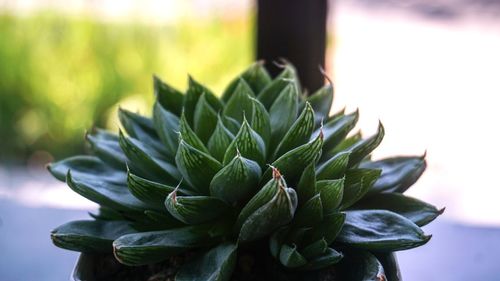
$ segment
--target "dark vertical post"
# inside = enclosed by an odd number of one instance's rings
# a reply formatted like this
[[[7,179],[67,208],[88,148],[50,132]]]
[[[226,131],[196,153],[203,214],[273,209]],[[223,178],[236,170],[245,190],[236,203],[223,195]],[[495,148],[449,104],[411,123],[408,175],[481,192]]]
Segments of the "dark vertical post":
[[[327,5],[327,0],[258,0],[257,31],[257,59],[265,59],[267,67],[274,77],[280,70],[272,62],[284,58],[293,63],[296,67],[303,87],[311,91],[315,90],[324,84],[324,78],[318,69],[319,66],[324,67],[325,61],[326,37]]]

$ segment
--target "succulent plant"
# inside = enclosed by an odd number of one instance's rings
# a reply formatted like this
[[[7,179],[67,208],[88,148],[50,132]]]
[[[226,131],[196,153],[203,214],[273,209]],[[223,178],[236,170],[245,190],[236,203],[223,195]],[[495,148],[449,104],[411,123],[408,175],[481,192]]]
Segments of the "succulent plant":
[[[272,80],[261,63],[255,63],[230,83],[219,98],[208,88],[191,78],[185,95],[154,76],[155,102],[151,119],[120,108],[119,115],[123,131],[115,134],[99,129],[86,136],[93,155],[71,157],[49,165],[50,172],[82,196],[100,205],[99,213],[91,215],[93,219],[69,222],[53,230],[51,236],[55,246],[85,253],[112,253],[120,263],[132,266],[155,264],[173,257],[189,255],[176,274],[175,280],[230,280],[240,271],[251,272],[256,261],[265,261],[269,268],[266,274],[290,274],[294,276],[309,276],[326,268],[333,268],[354,276],[350,280],[383,280],[384,270],[378,257],[382,254],[421,246],[431,239],[419,228],[437,217],[442,211],[429,204],[402,194],[420,177],[426,167],[425,156],[397,157],[372,161],[369,154],[383,141],[384,129],[381,123],[373,136],[363,139],[360,133],[350,134],[358,119],[358,112],[329,114],[333,99],[333,87],[330,83],[309,96],[303,94],[293,66],[286,63],[280,75]]]

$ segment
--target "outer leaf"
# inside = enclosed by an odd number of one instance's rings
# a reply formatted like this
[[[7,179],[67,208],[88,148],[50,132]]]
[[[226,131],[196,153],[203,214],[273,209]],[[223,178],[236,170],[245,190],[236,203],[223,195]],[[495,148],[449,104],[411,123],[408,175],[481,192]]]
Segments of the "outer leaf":
[[[190,249],[207,246],[213,243],[214,239],[209,237],[207,226],[193,226],[167,230],[137,233],[130,234],[122,236],[113,242],[113,250],[116,258],[123,264],[134,266],[149,264],[161,261],[171,256],[176,255]]]
[[[51,232],[51,238],[54,244],[59,247],[70,250],[88,253],[90,252],[107,253],[112,253],[112,241],[125,234],[136,232],[131,226],[129,222],[123,221],[102,221],[80,220],[67,223],[58,227]]]
[[[153,78],[154,92],[156,97],[158,101],[162,107],[180,117],[182,110],[184,95],[179,91],[164,82],[158,77],[154,75]]]
[[[381,177],[376,181],[371,191],[369,192],[397,192],[402,193],[407,190],[410,186],[414,184],[423,173],[426,168],[425,154],[423,157],[399,157],[389,158],[373,162],[365,162],[360,165],[361,168],[381,169],[382,171]]]
[[[328,245],[327,241],[323,238],[321,239],[316,241],[308,245],[301,250],[302,255],[308,259],[311,259],[317,256],[319,256],[323,254],[327,251],[328,247]]]
[[[233,270],[236,264],[236,255],[237,245],[227,242],[217,246],[201,256],[186,264],[180,269],[175,278],[176,281],[225,281],[230,280]]]
[[[118,140],[118,136],[116,135],[101,129],[96,129],[93,134],[86,134],[86,138],[89,143],[94,154],[98,157],[104,162],[110,165],[119,169],[124,169],[126,166],[126,157],[123,153],[119,145]]]
[[[280,170],[282,174],[286,176],[288,181],[292,184],[296,183],[305,168],[312,163],[316,162],[319,157],[320,157],[323,140],[321,132],[316,138],[316,139],[306,144],[300,146],[288,152],[273,162],[272,165],[273,166]],[[264,174],[263,179],[266,180],[270,177],[271,173],[271,167]]]
[[[322,128],[324,135],[325,142],[324,149],[326,152],[334,148],[343,141],[348,134],[355,126],[359,118],[359,112],[357,111],[348,115],[341,116],[326,123]],[[319,128],[316,132],[320,130]]]
[[[374,255],[366,251],[349,251],[346,255],[339,267],[342,276],[345,280],[360,281],[373,281],[388,280],[385,274],[384,269],[382,265],[377,259]]]
[[[337,239],[339,242],[347,244],[353,247],[364,249],[371,251],[395,251],[409,249],[420,246],[426,243],[430,240],[431,236],[426,236],[420,228],[412,222],[402,216],[386,210],[361,210],[357,211],[350,211],[346,212],[346,220],[343,228]]]
[[[297,87],[298,80],[296,76],[296,72],[292,65],[287,64],[280,74],[269,84],[259,93],[258,98],[261,103],[267,108],[268,110],[278,97],[281,91],[287,86],[291,84],[298,89],[301,87]]]
[[[212,220],[216,218],[228,210],[228,205],[221,200],[214,197],[204,196],[177,196],[175,189],[173,192],[169,194],[165,201],[165,205],[170,214],[179,220],[187,224],[198,224]]]
[[[381,194],[376,194],[356,204],[355,209],[381,209],[388,210],[401,215],[405,217],[414,223],[419,226],[423,226],[431,222],[438,216],[443,213],[444,209],[439,210],[434,206],[420,200],[397,193],[383,193]]]
[[[235,137],[224,125],[222,120],[220,116],[218,116],[218,120],[217,125],[213,133],[208,142],[207,146],[210,153],[213,157],[222,162],[227,148]]]
[[[164,152],[164,146],[160,141],[151,119],[145,117],[135,113],[120,108],[118,112],[118,116],[121,124],[129,136],[138,140],[150,147],[160,152]]]
[[[325,253],[321,255],[310,261],[307,265],[302,268],[305,270],[315,270],[327,267],[337,263],[343,258],[343,254],[334,250],[335,249],[329,248],[328,248]]]
[[[253,129],[261,136],[267,148],[269,146],[271,135],[271,127],[270,118],[268,113],[264,106],[256,99],[251,99],[252,103],[253,103],[251,124]]]
[[[343,197],[341,206],[340,207],[341,209],[345,209],[351,206],[362,198],[369,190],[373,185],[375,181],[379,178],[381,172],[380,170],[360,169],[347,170]]]
[[[214,94],[207,88],[193,79],[190,75],[189,77],[189,84],[188,89],[185,96],[183,105],[184,113],[186,119],[191,126],[195,124],[193,123],[194,117],[194,113],[198,100],[202,94],[206,94],[206,100],[212,107],[217,112],[222,108],[222,104]]]
[[[328,117],[333,102],[334,94],[333,88],[333,84],[329,83],[318,90],[306,99],[310,103],[316,114],[315,119],[315,123],[317,126],[320,122]]]
[[[305,244],[312,243],[317,241],[323,238],[329,246],[332,243],[340,232],[343,226],[346,217],[344,213],[333,213],[325,216],[321,224],[311,230],[307,235],[305,239]]]
[[[215,175],[210,184],[210,194],[229,203],[233,203],[247,198],[254,193],[258,186],[261,175],[261,170],[257,162],[241,157],[243,156],[238,155]]]
[[[237,120],[240,124],[243,120],[244,115],[251,120],[253,111],[253,104],[251,98],[253,98],[254,94],[252,90],[248,84],[242,79],[240,79],[233,93],[229,99],[223,111],[224,115],[232,118]]]
[[[271,78],[269,74],[263,65],[263,62],[257,62],[253,64],[246,70],[237,78],[232,81],[228,86],[222,95],[221,99],[226,103],[230,98],[234,92],[239,83],[240,79],[244,79],[250,87],[255,94],[259,93],[263,89],[272,82]]]
[[[169,156],[174,156],[177,149],[178,143],[179,119],[175,114],[165,110],[159,102],[156,102],[153,109],[153,119],[154,125],[160,139],[164,145],[167,152]]]
[[[244,157],[256,161],[260,165],[264,165],[265,161],[266,149],[265,145],[261,137],[253,130],[245,119],[238,133],[235,138],[229,146],[224,156],[224,165],[226,165],[237,155],[238,151]]]
[[[146,216],[157,229],[152,229],[155,230],[162,230],[174,228],[183,226],[184,224],[176,219],[167,212],[166,211],[166,210],[161,212],[157,211],[147,210],[144,213]]]
[[[165,161],[159,153],[146,147],[139,141],[135,139],[125,137],[120,131],[119,136],[119,142],[122,149],[127,157],[130,161],[132,171],[139,171],[142,175],[146,175],[153,179],[170,183],[178,182],[180,179],[179,173],[175,166]]]
[[[297,97],[298,96],[297,89],[291,84],[284,88],[276,100],[272,105],[269,110],[270,121],[271,127],[271,149],[277,146],[282,138],[290,128],[294,122],[296,118],[298,110]]]
[[[308,200],[303,206],[299,208],[295,216],[294,221],[294,225],[297,227],[312,227],[314,226],[323,220],[323,207],[321,198],[319,194]]]
[[[297,250],[297,249],[296,245],[290,246],[286,244],[284,244],[281,248],[279,259],[281,263],[282,264],[286,267],[290,268],[294,268],[299,267],[304,265],[308,262],[307,261]]]
[[[281,141],[275,151],[273,159],[277,158],[292,149],[306,143],[309,139],[314,128],[314,112],[310,104],[307,101],[304,109],[298,118],[293,124]]]
[[[216,112],[208,103],[206,99],[206,94],[203,94],[199,99],[195,109],[194,116],[194,130],[196,134],[201,140],[202,142],[207,143],[208,139],[212,134],[217,124],[218,116]]]
[[[306,167],[303,172],[301,176],[298,184],[296,190],[298,194],[299,205],[302,205],[316,194],[316,185],[315,166],[314,162]]]
[[[94,202],[107,207],[117,210],[129,212],[138,212],[142,213],[146,206],[146,205],[133,196],[125,186],[113,184],[105,181],[97,177],[93,178],[81,177],[77,177],[73,178],[71,171],[68,171],[67,177],[67,184],[72,190],[84,197]]]
[[[163,205],[164,201],[168,194],[174,190],[174,187],[162,184],[142,178],[133,174],[129,172],[127,179],[127,184],[129,189],[134,196],[140,200],[148,205],[157,209],[163,210]]]
[[[318,181],[316,185],[317,190],[321,196],[321,200],[323,208],[323,212],[325,215],[333,212],[337,210],[341,202],[342,202],[344,186],[344,179],[340,179],[336,180],[326,180]]]
[[[181,139],[179,145],[176,157],[176,163],[179,170],[185,180],[190,184],[194,191],[200,194],[209,194],[209,185],[212,178],[223,166],[215,159],[209,155],[191,146]]]
[[[348,165],[350,152],[346,151],[347,152],[342,152],[337,154],[333,157],[318,167],[316,172],[317,178],[321,180],[324,179],[336,179],[341,178],[344,174],[346,170]]]
[[[126,175],[123,171],[117,170],[107,165],[98,158],[93,156],[74,156],[48,165],[48,169],[54,177],[61,181],[66,181],[66,176],[69,170],[71,170],[73,175],[79,178],[98,178],[103,181],[118,184],[126,183]]]
[[[205,153],[208,153],[208,149],[206,148],[204,144],[196,134],[191,128],[186,118],[186,116],[184,113],[181,115],[179,128],[180,136],[186,143],[195,148]]]
[[[376,134],[367,139],[362,140],[355,144],[350,148],[351,154],[349,158],[349,162],[348,166],[352,167],[360,162],[364,158],[370,154],[381,142],[385,134],[384,128],[381,122],[379,125],[378,130]]]

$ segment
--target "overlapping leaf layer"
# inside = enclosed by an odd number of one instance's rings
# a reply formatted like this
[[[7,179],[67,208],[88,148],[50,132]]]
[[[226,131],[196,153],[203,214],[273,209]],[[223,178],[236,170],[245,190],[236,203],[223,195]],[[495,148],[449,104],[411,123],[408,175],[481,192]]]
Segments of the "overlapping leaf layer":
[[[53,244],[63,248],[83,252],[113,253],[120,263],[134,266],[154,263],[188,251],[199,254],[180,269],[175,280],[230,280],[238,258],[238,250],[250,243],[266,244],[269,254],[286,271],[315,271],[338,264],[348,266],[352,260],[360,260],[368,265],[357,269],[352,275],[362,281],[380,277],[385,272],[374,254],[408,249],[425,244],[430,238],[419,228],[437,217],[442,212],[433,206],[402,194],[420,177],[426,166],[424,157],[397,157],[375,161],[370,160],[370,154],[382,141],[384,129],[381,123],[376,134],[367,138],[350,133],[358,119],[358,112],[329,115],[333,96],[333,86],[328,84],[307,98],[302,92],[293,66],[287,64],[278,78],[272,79],[260,63],[255,63],[230,83],[220,98],[203,85],[190,77],[188,91],[184,95],[154,76],[156,101],[151,118],[121,109],[119,115],[123,130],[116,134],[97,129],[87,137],[94,156],[76,156],[51,164],[48,169],[58,179],[66,182],[72,190],[100,205],[99,213],[92,214],[93,220],[70,222],[55,229],[52,233]]]

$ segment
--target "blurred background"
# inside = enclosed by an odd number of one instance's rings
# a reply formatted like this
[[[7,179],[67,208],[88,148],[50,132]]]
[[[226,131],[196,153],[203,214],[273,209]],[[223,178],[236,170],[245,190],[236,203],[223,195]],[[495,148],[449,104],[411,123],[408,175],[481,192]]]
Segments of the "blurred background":
[[[96,206],[71,192],[65,185],[52,179],[44,169],[45,163],[86,151],[82,135],[94,126],[118,129],[116,114],[118,106],[148,114],[153,101],[152,74],[156,74],[179,89],[186,89],[188,73],[220,94],[227,82],[254,61],[255,37],[255,1],[205,0],[125,0],[26,0],[18,1],[0,0],[0,280],[66,280],[77,255],[51,246],[49,230],[70,219],[82,218]],[[334,112],[346,106],[348,111],[359,107],[361,114],[359,127],[366,135],[375,132],[379,118],[386,127],[386,137],[374,156],[380,158],[396,154],[421,154],[427,151],[428,170],[408,194],[446,208],[445,215],[425,230],[435,235],[428,246],[399,254],[403,275],[408,280],[500,280],[500,272],[494,262],[500,258],[500,185],[497,179],[500,137],[500,100],[500,0],[413,0],[401,1],[381,0],[329,1],[329,9],[326,68],[335,83]],[[469,264],[469,270],[457,270],[461,263]]]

